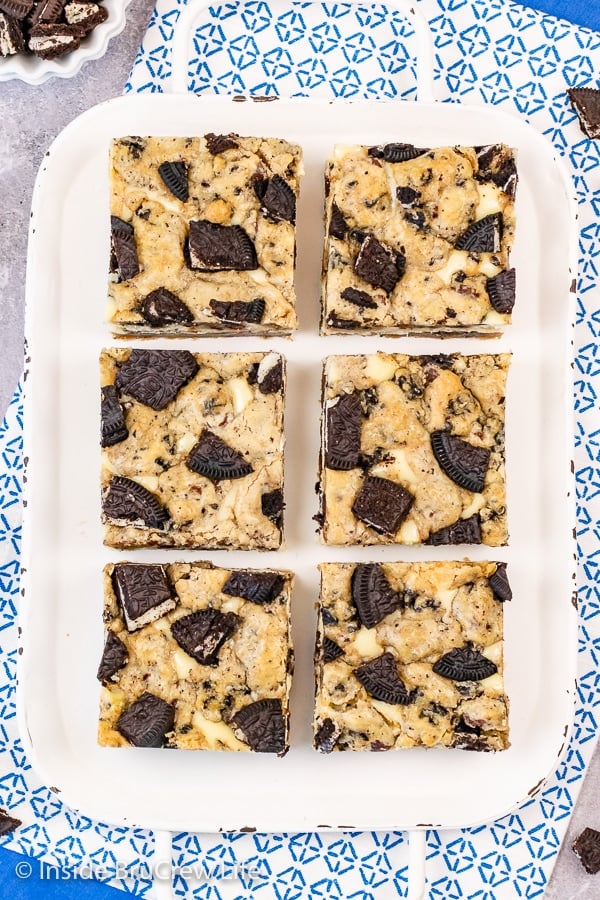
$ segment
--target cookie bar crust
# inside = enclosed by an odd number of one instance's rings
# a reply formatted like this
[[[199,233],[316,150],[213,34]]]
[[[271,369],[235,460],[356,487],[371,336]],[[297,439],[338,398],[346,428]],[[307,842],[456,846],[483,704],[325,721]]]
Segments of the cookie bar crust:
[[[378,751],[391,749],[438,746],[481,751],[502,750],[509,746],[508,704],[503,681],[503,601],[511,598],[504,562],[460,562],[321,564],[321,590],[315,658],[316,694],[314,721],[314,747],[321,752],[348,750]]]
[[[98,671],[101,687],[98,744],[111,747],[146,746],[198,750],[255,751],[283,754],[288,750],[289,710],[288,702],[293,665],[293,653],[290,629],[290,603],[293,575],[285,570],[230,570],[203,562],[148,565],[127,562],[107,565],[103,571],[105,643]],[[157,603],[166,590],[172,597],[171,609],[161,610]],[[147,611],[145,625],[130,620],[132,609]],[[153,607],[158,613],[153,619],[148,613]]]
[[[380,353],[373,354],[328,356],[324,365],[319,524],[324,543],[336,545],[405,544],[483,544],[500,547],[508,542],[505,471],[505,393],[510,354],[412,356]]]
[[[213,353],[193,354],[184,350],[158,350],[113,348],[103,350],[100,359],[102,410],[101,493],[105,544],[115,548],[178,547],[209,549],[276,549],[282,544],[283,518],[285,360],[278,353]]]
[[[289,334],[297,328],[294,281],[296,248],[296,204],[302,170],[302,148],[279,138],[208,134],[203,137],[126,136],[113,140],[110,151],[110,189],[111,247],[107,318],[115,335]]]
[[[502,144],[479,147],[460,146],[429,149],[406,144],[389,144],[380,146],[338,145],[326,166],[325,241],[323,262],[321,331],[325,334],[357,332],[400,334],[497,334],[510,322],[515,299],[515,270],[510,267],[509,256],[514,239],[517,172],[514,151]]]

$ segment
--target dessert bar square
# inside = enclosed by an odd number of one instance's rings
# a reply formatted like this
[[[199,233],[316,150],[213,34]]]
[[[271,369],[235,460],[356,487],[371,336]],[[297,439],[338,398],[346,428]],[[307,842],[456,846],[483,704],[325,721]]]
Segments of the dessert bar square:
[[[104,543],[116,548],[163,547],[254,549],[277,549],[282,543],[285,361],[278,353],[192,353],[186,350],[163,350],[112,348],[101,352],[101,482]]]
[[[290,572],[271,570],[229,570],[206,562],[159,564],[121,562],[104,568],[104,606],[105,640],[97,675],[102,685],[98,742],[105,746],[169,747],[183,749],[249,751],[283,754],[288,750],[289,711],[288,703],[293,661],[290,627],[290,600],[293,577]]]
[[[112,140],[110,155],[110,195],[111,239],[108,319],[114,334],[177,335],[244,334],[289,334],[297,328],[294,281],[296,250],[296,205],[302,168],[302,148],[281,139],[208,134],[202,137],[122,137]]]
[[[430,149],[402,143],[375,146],[337,145],[326,167],[325,241],[322,286],[322,332],[326,334],[357,331],[381,333],[496,333],[510,321],[515,299],[515,270],[509,266],[509,255],[514,237],[517,172],[514,152],[502,143],[483,147],[456,146]]]
[[[324,363],[322,441],[320,468],[321,532],[324,543],[340,545],[398,544],[483,544],[494,546],[507,544],[505,465],[505,393],[510,354],[446,355],[373,354],[329,356]]]
[[[316,697],[314,721],[314,747],[321,752],[442,746],[481,751],[502,750],[509,746],[508,705],[503,679],[503,602],[512,598],[504,562],[456,562],[321,564],[321,591],[315,659],[316,673]]]

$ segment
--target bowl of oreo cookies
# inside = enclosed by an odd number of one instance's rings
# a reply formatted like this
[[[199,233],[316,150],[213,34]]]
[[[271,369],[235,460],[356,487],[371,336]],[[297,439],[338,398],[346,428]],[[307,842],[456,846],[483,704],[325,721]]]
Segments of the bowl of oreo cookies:
[[[84,62],[102,57],[110,40],[122,30],[125,24],[125,13],[129,0],[0,0],[0,80],[19,79],[31,84],[40,84],[53,77],[71,77],[79,71]]]

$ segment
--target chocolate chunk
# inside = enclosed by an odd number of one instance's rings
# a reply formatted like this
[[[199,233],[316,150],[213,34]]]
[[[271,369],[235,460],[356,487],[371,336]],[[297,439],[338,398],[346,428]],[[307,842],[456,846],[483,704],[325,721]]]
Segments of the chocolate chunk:
[[[141,403],[157,411],[164,409],[176,397],[179,392],[197,373],[199,366],[192,354],[185,350],[156,350],[132,349],[130,356],[120,367],[115,382],[118,389],[133,397]]]
[[[454,649],[443,655],[432,667],[434,673],[443,677],[456,681],[478,681],[488,678],[497,672],[497,665],[469,644],[464,647]]]
[[[492,307],[498,312],[504,314],[508,314],[512,312],[514,306],[516,293],[516,272],[514,268],[500,272],[497,276],[486,279],[486,288]]]
[[[475,174],[476,179],[482,182],[491,181],[512,198],[514,198],[518,179],[515,160],[510,149],[500,144],[496,144],[477,148],[477,155],[478,169]]]
[[[433,453],[438,463],[446,475],[460,487],[475,493],[481,493],[484,488],[486,474],[489,463],[490,451],[482,447],[477,447],[457,436],[445,431],[433,431],[430,436]]]
[[[503,224],[502,212],[490,214],[474,222],[459,236],[454,245],[456,249],[474,252],[498,252],[501,248],[501,243]]]
[[[419,191],[409,186],[400,186],[396,188],[396,196],[401,205],[406,208],[412,207],[421,195]]]
[[[0,837],[2,837],[13,832],[22,825],[22,821],[17,818],[11,816],[4,810],[0,808]]]
[[[214,299],[210,300],[209,305],[213,314],[225,324],[229,324],[237,327],[243,323],[261,323],[265,311],[266,305],[264,298],[256,298],[248,302],[242,301],[221,301]]]
[[[218,155],[230,149],[238,148],[239,144],[234,139],[233,135],[227,135],[208,133],[205,137],[208,151],[213,155]]]
[[[116,520],[124,520],[129,524],[136,524],[140,523],[147,527],[161,530],[165,530],[167,524],[170,520],[170,516],[167,510],[152,493],[140,484],[128,478],[120,476],[113,476],[102,501],[103,512],[106,517]]]
[[[208,429],[204,429],[199,440],[192,449],[186,461],[186,465],[193,471],[214,481],[243,478],[253,471],[252,467],[239,452],[233,449],[220,438]]]
[[[222,225],[203,220],[191,220],[189,226],[188,252],[191,268],[203,271],[240,271],[257,269],[259,264],[253,242],[240,225]]]
[[[251,602],[261,605],[273,602],[280,595],[285,583],[284,577],[278,573],[272,572],[246,571],[237,571],[232,573],[222,588],[222,593],[230,596],[241,597]]]
[[[189,308],[173,293],[163,286],[149,293],[144,299],[140,311],[145,321],[153,327],[160,327],[172,324],[188,324],[192,322],[194,317]]]
[[[128,136],[130,137],[118,139],[118,143],[126,148],[132,157],[137,160],[141,159],[142,156],[146,147],[146,141],[141,136]],[[139,211],[136,214],[141,215]]]
[[[110,271],[117,274],[120,282],[129,280],[137,275],[140,270],[133,226],[116,216],[111,216],[111,258]]]
[[[325,636],[322,646],[322,654],[323,662],[327,663],[334,661],[343,655],[344,651],[336,642]]]
[[[269,354],[262,359],[257,371],[257,382],[259,390],[263,395],[266,395],[280,392],[283,387],[284,372],[283,371],[283,361],[281,357],[275,354]]]
[[[268,698],[256,701],[239,710],[232,719],[233,724],[242,732],[244,738],[254,752],[275,753],[281,757],[286,751],[286,728],[280,700]]]
[[[187,202],[189,198],[188,175],[188,166],[184,161],[166,161],[159,165],[158,170],[160,176],[163,182],[168,189],[175,197],[183,202]]]
[[[119,401],[118,393],[114,385],[107,385],[101,388],[101,447],[107,447],[112,446],[128,438],[129,432],[125,422],[124,411]]]
[[[482,540],[481,529],[480,516],[476,513],[470,517],[465,519],[461,518],[450,525],[431,533],[425,543],[432,546],[445,545],[470,544],[481,544]]]
[[[488,578],[488,582],[493,593],[494,598],[500,602],[507,602],[512,600],[512,593],[507,574],[507,563],[497,563],[495,572]]]
[[[54,23],[39,23],[30,31],[27,46],[34,55],[44,60],[51,60],[60,57],[77,49],[81,42],[82,33],[79,27],[59,22]]]
[[[96,3],[82,0],[70,0],[64,7],[64,15],[66,20],[69,24],[78,26],[86,37],[95,27],[108,19],[108,10],[103,6]]]
[[[327,407],[326,416],[326,431],[325,464],[328,469],[347,471],[357,467],[359,463],[361,445],[362,407],[358,393],[343,394],[333,403]]]
[[[572,848],[578,858],[586,871],[590,874],[597,874],[600,870],[600,831],[587,827],[579,835],[573,843]]]
[[[338,239],[344,240],[348,231],[348,227],[343,215],[336,203],[332,204],[329,227],[329,235]]]
[[[380,288],[390,294],[404,273],[406,261],[404,255],[377,240],[373,235],[367,235],[362,243],[354,264],[354,270],[357,276],[375,288]]]
[[[403,597],[391,587],[381,566],[376,563],[357,564],[352,574],[351,585],[352,596],[361,624],[367,628],[373,628],[387,616],[403,606]]]
[[[413,702],[416,697],[416,691],[409,692],[399,676],[395,658],[389,651],[354,669],[354,674],[368,693],[375,699],[387,703],[401,705],[407,705]]]
[[[261,510],[264,516],[274,523],[277,528],[282,529],[284,503],[283,492],[280,488],[261,495]]]
[[[376,146],[368,149],[368,155],[377,159],[383,159],[384,161],[394,163],[403,162],[417,158],[425,153],[429,152],[429,148],[419,148],[407,143],[391,143],[383,146]]]
[[[112,577],[113,588],[122,610],[127,630],[132,632],[159,618],[176,607],[177,599],[174,594],[165,569],[161,564],[117,563],[114,567]]]
[[[418,210],[410,212],[405,212],[404,217],[405,220],[414,226],[419,230],[424,229],[426,222],[425,213],[421,210]]]
[[[23,51],[25,48],[25,43],[22,31],[18,21],[15,17],[0,10],[0,57],[6,58],[7,57]]]
[[[128,653],[124,644],[121,640],[113,631],[109,631],[106,638],[102,655],[97,672],[97,679],[104,685],[109,684],[120,669],[124,667],[128,661]]]
[[[377,531],[389,535],[395,534],[408,513],[414,501],[414,496],[400,484],[385,478],[367,475],[351,509],[355,516]]]
[[[27,16],[33,5],[33,0],[0,0],[0,11],[18,20],[23,20]]]
[[[361,308],[365,308],[376,309],[378,306],[377,302],[367,292],[348,287],[341,292],[341,298]]]
[[[173,730],[175,719],[175,707],[169,703],[149,692],[145,692],[122,713],[116,724],[116,728],[129,743],[137,747],[158,748],[164,745],[167,734]]]
[[[282,177],[276,174],[270,178],[259,178],[254,181],[255,191],[261,202],[261,210],[263,214],[277,221],[286,221],[294,225],[296,216],[296,199],[294,191]]]
[[[171,633],[178,644],[194,659],[202,665],[214,666],[218,664],[218,654],[225,641],[231,637],[235,630],[239,621],[239,617],[231,611],[225,614],[214,608],[210,607],[194,612],[175,621],[171,626]]]
[[[350,330],[357,330],[360,326],[360,322],[355,320],[342,318],[334,311],[328,315],[326,322],[329,327],[347,331]]]
[[[600,90],[596,88],[586,87],[580,88],[571,88],[566,91],[572,106],[577,114],[582,131],[589,139],[596,139],[600,138]]]
[[[330,718],[326,718],[319,726],[315,733],[314,742],[315,749],[323,753],[329,753],[333,751],[340,733],[339,730]]]

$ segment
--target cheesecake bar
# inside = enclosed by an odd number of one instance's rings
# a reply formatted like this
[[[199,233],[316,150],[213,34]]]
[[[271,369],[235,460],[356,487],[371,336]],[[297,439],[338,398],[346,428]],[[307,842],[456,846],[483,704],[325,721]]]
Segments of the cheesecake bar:
[[[495,334],[511,321],[517,279],[508,259],[514,238],[517,173],[514,150],[502,144],[474,147],[464,146],[429,148],[403,143],[393,143],[374,146],[337,145],[326,166],[325,237],[322,283],[322,334],[361,332],[400,334]]]
[[[293,664],[290,624],[290,599],[293,577],[290,572],[270,570],[229,570],[206,562],[159,564],[122,562],[107,565],[103,571],[105,639],[96,677],[102,683],[98,740],[100,745],[115,747],[134,746],[205,750],[253,751],[284,755],[288,748],[289,714],[288,702]]]
[[[501,750],[509,746],[508,706],[503,677],[503,603],[512,598],[504,562],[454,562],[321,564],[321,589],[315,658],[316,694],[314,721],[314,746],[318,751],[361,750],[379,751],[391,749],[440,746],[480,751]]]
[[[294,281],[296,250],[296,205],[302,168],[302,148],[282,139],[208,133],[202,137],[125,136],[112,140],[110,151],[110,221],[111,229],[107,319],[115,335],[291,334],[297,326]]]
[[[101,494],[105,544],[116,548],[175,547],[210,549],[277,549],[282,542],[285,360],[275,352],[223,353],[192,353],[186,350],[111,348],[101,352]]]
[[[339,545],[400,544],[482,544],[497,546],[508,543],[505,473],[505,393],[510,354],[429,355],[379,354],[329,356],[324,363],[322,432],[319,487],[321,508],[317,517],[324,543]]]

